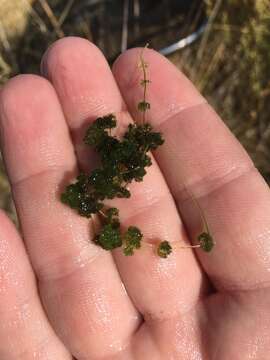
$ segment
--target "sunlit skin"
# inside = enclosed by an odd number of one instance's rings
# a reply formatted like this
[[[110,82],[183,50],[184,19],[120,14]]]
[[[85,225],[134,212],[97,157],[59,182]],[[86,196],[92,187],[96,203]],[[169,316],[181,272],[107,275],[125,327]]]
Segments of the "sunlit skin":
[[[157,149],[143,182],[130,185],[131,199],[114,199],[112,204],[120,210],[121,224],[139,226],[147,244],[130,256],[124,256],[121,250],[105,251],[89,240],[94,237],[95,226],[89,226],[89,220],[80,216],[59,200],[65,186],[82,170],[87,171],[96,167],[97,159],[93,151],[81,143],[89,121],[109,113],[115,113],[119,123],[118,133],[123,133],[132,119],[142,121],[137,105],[141,98],[143,89],[139,84],[141,72],[137,65],[140,49],[129,50],[116,61],[111,71],[100,51],[88,41],[77,38],[66,38],[57,42],[47,51],[42,61],[42,76],[22,75],[11,80],[2,88],[0,98],[0,122],[1,146],[19,217],[23,236],[21,237],[2,211],[0,218],[0,360],[24,359],[59,360],[138,360],[174,359],[187,360],[268,360],[270,351],[270,196],[268,187],[242,147],[190,82],[167,60],[153,50],[145,49],[144,56],[151,81],[147,90],[147,100],[151,105],[146,117],[155,129],[163,134],[165,143]],[[193,244],[202,229],[201,217],[186,189],[192,192],[204,214],[216,245],[210,254],[197,249],[181,249],[183,244]],[[151,245],[160,241],[169,241],[174,251],[166,258],[158,257]]]

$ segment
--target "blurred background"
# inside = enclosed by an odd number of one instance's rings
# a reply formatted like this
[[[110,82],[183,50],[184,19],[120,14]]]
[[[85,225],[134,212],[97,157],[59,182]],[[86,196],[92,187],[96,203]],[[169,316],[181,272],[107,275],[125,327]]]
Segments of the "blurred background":
[[[192,80],[228,125],[247,150],[264,177],[270,184],[270,6],[270,0],[161,0],[157,1],[151,0],[0,0],[0,84],[4,84],[9,78],[19,73],[38,73],[40,60],[47,47],[56,40],[67,35],[75,35],[85,37],[99,46],[110,63],[123,51],[128,48],[149,43],[151,47],[163,53]],[[6,177],[3,163],[0,158],[0,207],[5,209],[12,218],[16,219],[8,182]]]

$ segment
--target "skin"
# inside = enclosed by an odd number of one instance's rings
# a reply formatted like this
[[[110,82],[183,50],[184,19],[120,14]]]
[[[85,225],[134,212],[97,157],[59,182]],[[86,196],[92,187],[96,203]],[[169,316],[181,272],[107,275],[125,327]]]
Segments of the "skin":
[[[92,151],[82,145],[82,139],[86,126],[98,116],[113,112],[119,120],[119,133],[129,121],[142,119],[136,107],[142,96],[141,72],[138,67],[139,49],[131,49],[119,57],[111,71],[99,50],[92,44],[80,38],[65,38],[55,43],[44,55],[41,68],[42,76],[22,75],[10,80],[0,91],[0,129],[2,150],[20,221],[22,238],[4,213],[0,214],[0,360],[30,359],[127,360],[147,359],[186,360],[226,360],[269,359],[270,345],[270,195],[268,187],[241,146],[212,109],[185,76],[163,57],[152,50],[146,49],[143,56],[148,64],[148,76],[152,81],[147,90],[147,100],[152,104],[146,118],[157,131],[161,131],[166,141],[153,155],[153,165],[142,183],[131,185],[132,198],[128,200],[117,200],[112,203],[120,209],[122,224],[138,226],[144,234],[144,242],[150,244],[159,239],[173,242],[174,252],[166,259],[158,258],[151,247],[146,245],[132,257],[124,257],[119,249],[111,253],[98,248],[89,240],[94,234],[93,226],[59,201],[59,194],[80,169],[89,170],[95,166],[96,158]],[[190,190],[203,210],[216,245],[210,255],[200,250],[178,249],[179,244],[196,242],[196,235],[203,229],[198,211],[185,188]]]

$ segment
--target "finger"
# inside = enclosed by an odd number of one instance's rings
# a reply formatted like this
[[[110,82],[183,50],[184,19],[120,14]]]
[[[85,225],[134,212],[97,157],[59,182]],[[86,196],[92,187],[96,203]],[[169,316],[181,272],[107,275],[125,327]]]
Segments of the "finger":
[[[71,359],[71,356],[55,334],[49,323],[40,303],[36,286],[34,275],[22,242],[14,226],[3,212],[0,209],[0,279],[1,283],[0,296],[0,358],[4,360],[29,359],[37,358],[41,360],[54,359],[64,360]]]
[[[120,133],[130,119],[111,72],[103,56],[98,49],[85,40],[77,38],[68,38],[59,41],[48,51],[43,62],[43,70],[54,85],[69,123],[77,152],[81,156],[87,154],[81,145],[84,130],[89,123],[97,117],[111,112],[115,113],[120,124]],[[193,304],[199,298],[202,285],[201,272],[193,255],[190,251],[173,254],[170,258],[163,260],[157,257],[152,248],[147,247],[145,251],[139,251],[132,257],[124,257],[119,250],[115,252],[115,260],[127,290],[140,312],[146,315],[163,318],[169,317]],[[144,240],[170,240],[178,242],[185,238],[185,232],[176,211],[174,203],[158,168],[155,164],[150,167],[147,175],[141,184],[131,184],[131,200],[113,200],[114,206],[119,206],[122,225],[137,225],[144,232]],[[86,157],[81,166],[88,169]],[[189,272],[189,278],[182,275]],[[176,282],[182,286],[174,286]]]
[[[269,282],[269,268],[270,262],[269,241],[270,199],[268,187],[255,169],[250,159],[242,147],[190,82],[165,58],[153,51],[145,50],[144,56],[149,66],[148,70],[151,83],[148,90],[148,100],[151,104],[148,120],[155,128],[164,134],[165,144],[154,154],[176,201],[193,239],[202,231],[201,219],[198,215],[198,210],[184,189],[189,188],[201,205],[216,243],[216,247],[211,254],[204,254],[198,249],[197,253],[203,266],[217,287],[221,289],[244,289],[263,285]],[[114,66],[113,72],[126,102],[134,118],[139,118],[135,105],[142,96],[142,90],[137,85],[141,73],[135,71],[139,50],[135,49],[127,52],[118,59]]]
[[[1,92],[1,131],[4,156],[27,248],[38,279],[40,292],[51,323],[73,355],[78,359],[105,357],[116,351],[127,342],[129,336],[137,326],[136,312],[123,288],[116,268],[110,254],[98,248],[90,241],[92,234],[88,221],[79,217],[60,202],[59,196],[63,188],[63,184],[76,174],[76,160],[64,117],[54,89],[48,81],[40,77],[28,75],[18,77],[10,81]]]

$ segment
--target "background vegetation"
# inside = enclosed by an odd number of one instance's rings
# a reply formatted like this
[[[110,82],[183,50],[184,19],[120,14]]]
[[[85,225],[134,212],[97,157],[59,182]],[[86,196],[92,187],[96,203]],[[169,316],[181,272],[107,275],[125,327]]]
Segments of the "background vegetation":
[[[270,183],[270,8],[270,4],[268,0],[210,0],[205,2],[195,1],[191,16],[176,21],[182,21],[183,25],[180,30],[177,22],[173,22],[169,14],[163,19],[166,24],[166,32],[151,10],[151,1],[143,2],[145,7],[141,11],[141,20],[133,22],[128,34],[130,45],[137,44],[139,39],[144,45],[148,40],[154,48],[159,48],[193,31],[207,14],[208,20],[205,32],[196,43],[171,55],[170,59],[191,78],[246,148],[266,180]],[[0,84],[4,83],[11,77],[18,73],[38,72],[40,59],[47,46],[57,39],[67,35],[79,35],[94,41],[103,50],[110,61],[116,56],[124,42],[122,20],[123,1],[113,0],[107,2],[111,4],[109,15],[97,4],[101,1],[85,0],[0,0]],[[0,207],[4,208],[15,219],[15,213],[3,164],[0,159]],[[163,14],[166,7],[166,1],[162,0],[159,11]],[[108,25],[115,31],[108,31]],[[113,23],[107,19],[117,19]],[[106,34],[113,34],[110,39]]]

